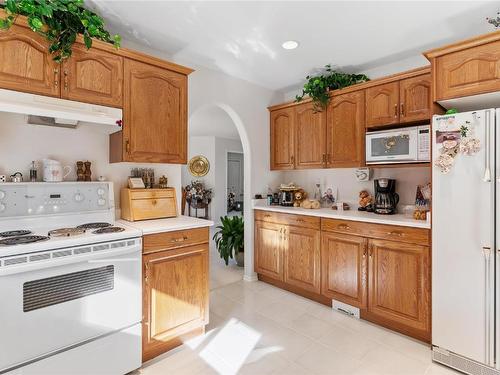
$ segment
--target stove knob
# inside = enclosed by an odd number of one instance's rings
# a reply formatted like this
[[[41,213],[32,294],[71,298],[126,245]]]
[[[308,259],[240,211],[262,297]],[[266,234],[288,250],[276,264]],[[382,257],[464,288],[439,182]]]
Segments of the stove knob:
[[[1,212],[5,211],[6,207],[5,204],[0,203],[0,212]]]
[[[98,188],[97,190],[97,194],[100,196],[104,195],[105,191],[103,188]]]
[[[0,199],[4,199],[6,194],[5,193],[5,192],[0,190]]]
[[[105,205],[106,201],[105,199],[101,198],[99,199],[98,199],[97,203],[100,207],[101,206]]]
[[[76,193],[74,196],[74,200],[77,202],[81,202],[85,199],[84,198],[83,194],[79,193]]]

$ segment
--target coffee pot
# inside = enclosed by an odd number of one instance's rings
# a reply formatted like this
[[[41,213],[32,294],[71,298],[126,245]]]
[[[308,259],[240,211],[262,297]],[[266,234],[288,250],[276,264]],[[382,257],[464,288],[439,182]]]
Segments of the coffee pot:
[[[374,212],[378,214],[392,214],[396,213],[396,208],[399,201],[399,195],[395,192],[396,180],[392,179],[383,178],[374,180],[375,195],[374,206]]]

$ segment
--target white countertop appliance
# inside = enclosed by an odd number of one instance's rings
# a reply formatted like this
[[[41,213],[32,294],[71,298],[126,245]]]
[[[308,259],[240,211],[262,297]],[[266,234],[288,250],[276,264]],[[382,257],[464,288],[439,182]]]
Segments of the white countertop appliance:
[[[410,163],[430,162],[430,125],[423,125],[421,126],[407,127],[395,129],[379,131],[366,132],[366,164]]]
[[[500,186],[500,110],[489,109],[450,115],[433,116],[432,133],[433,148],[432,197],[432,329],[433,360],[468,374],[500,374],[500,251]]]
[[[0,338],[0,374],[124,374],[141,367],[141,252],[142,246],[141,231],[115,223],[113,185],[106,182],[62,182],[58,183],[0,183],[0,311],[0,319],[3,323]]]

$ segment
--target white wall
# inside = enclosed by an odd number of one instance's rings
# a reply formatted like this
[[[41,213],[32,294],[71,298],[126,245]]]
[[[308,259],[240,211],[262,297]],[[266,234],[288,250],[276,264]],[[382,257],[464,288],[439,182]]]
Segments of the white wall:
[[[207,188],[215,189],[215,137],[211,136],[196,136],[188,138],[188,162],[193,156],[201,155],[207,158],[210,164],[210,168],[208,174],[202,177],[196,177],[191,175],[186,164],[182,166],[182,185],[183,187],[187,185],[192,181],[199,180],[203,182]],[[209,207],[209,217],[213,218],[212,211],[213,213],[213,202]],[[203,216],[204,210],[198,210],[198,216]],[[185,214],[188,215],[188,207],[187,204]],[[192,214],[194,215],[194,210],[192,210]]]
[[[369,182],[358,182],[355,177],[354,173],[355,169],[348,168],[342,169],[325,169],[290,171],[283,172],[283,179],[287,182],[294,182],[306,190],[309,194],[313,194],[316,182],[320,182],[322,191],[327,187],[333,187],[337,189],[338,193],[338,200],[353,203],[358,203],[358,193],[362,190],[369,190],[373,195],[373,179],[382,178],[392,178],[396,179],[396,191],[400,196],[400,204],[414,204],[417,185],[421,185],[430,182],[431,177],[429,168],[421,167],[414,167],[412,168],[390,168],[372,169],[373,177]]]
[[[238,140],[209,136],[194,136],[189,138],[188,151],[188,159],[198,155],[203,155],[209,160],[210,166],[209,173],[203,177],[195,177],[190,174],[187,166],[182,166],[182,186],[185,186],[194,180],[202,180],[206,186],[213,189],[213,196],[209,211],[209,216],[213,221],[218,222],[220,217],[226,215],[227,211],[226,177],[227,171],[226,155],[228,151],[243,152],[242,143]],[[198,212],[199,217],[204,214],[204,210]]]
[[[43,126],[30,125],[26,124],[24,116],[4,113],[0,113],[0,174],[10,175],[19,170],[25,178],[25,182],[29,180],[29,170],[32,160],[39,161],[48,157],[61,161],[63,165],[70,165],[73,170],[66,180],[76,180],[76,161],[81,160],[91,161],[92,179],[94,180],[101,175],[105,176],[110,181],[114,182],[115,196],[115,204],[119,207],[119,194],[120,188],[126,185],[131,168],[140,167],[149,167],[155,169],[155,178],[165,174],[169,180],[169,186],[179,187],[181,182],[180,166],[175,165],[159,164],[109,163],[109,144],[108,135],[88,126],[74,129],[54,128]],[[41,168],[39,168],[38,176],[41,181]],[[180,193],[177,197],[180,203]]]

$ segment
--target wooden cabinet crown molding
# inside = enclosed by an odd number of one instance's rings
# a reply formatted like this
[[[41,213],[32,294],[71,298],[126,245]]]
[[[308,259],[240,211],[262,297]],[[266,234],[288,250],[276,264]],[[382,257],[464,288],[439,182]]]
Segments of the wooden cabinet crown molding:
[[[484,34],[447,45],[429,50],[422,54],[430,61],[434,58],[442,56],[451,53],[456,52],[475,47],[494,42],[500,41],[500,30],[490,33]]]
[[[147,63],[161,68],[170,70],[181,74],[188,75],[194,71],[193,69],[177,64],[137,51],[126,48],[122,48],[116,49],[112,44],[94,39],[92,41],[92,49],[96,48],[122,57]],[[27,22],[27,18],[23,16],[18,16],[14,24],[25,28],[34,34],[37,34],[30,29],[30,28]],[[79,35],[75,41],[84,45],[83,36]],[[0,17],[5,17],[6,13],[4,9],[0,9]],[[47,50],[46,49],[48,55],[48,48]]]
[[[409,78],[415,77],[421,75],[430,73],[431,69],[430,65],[421,67],[402,72],[389,75],[358,84],[354,85],[338,90],[334,90],[330,92],[330,96],[342,95],[348,93],[354,92],[366,89],[372,87]],[[302,105],[302,104],[312,102],[312,98],[306,98],[299,102],[291,101],[274,105],[267,107],[270,112],[280,109]]]

